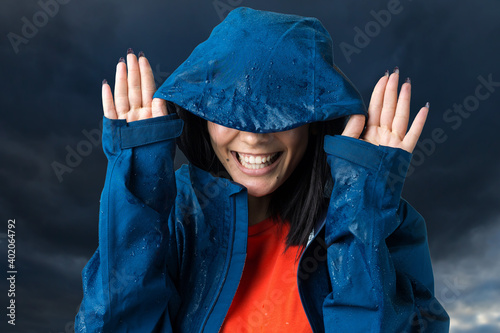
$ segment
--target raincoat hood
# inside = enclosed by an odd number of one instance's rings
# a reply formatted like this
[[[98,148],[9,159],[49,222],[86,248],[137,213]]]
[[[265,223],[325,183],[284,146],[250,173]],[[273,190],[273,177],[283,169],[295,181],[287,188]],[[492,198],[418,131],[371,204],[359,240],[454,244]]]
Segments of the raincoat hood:
[[[354,114],[366,114],[366,108],[358,91],[334,63],[331,37],[318,19],[257,10],[244,7],[239,7],[230,12],[224,21],[214,28],[208,39],[196,47],[188,59],[175,70],[153,96],[170,101],[198,116],[215,123],[239,130],[258,133],[278,132],[298,127],[307,123],[329,120]]]

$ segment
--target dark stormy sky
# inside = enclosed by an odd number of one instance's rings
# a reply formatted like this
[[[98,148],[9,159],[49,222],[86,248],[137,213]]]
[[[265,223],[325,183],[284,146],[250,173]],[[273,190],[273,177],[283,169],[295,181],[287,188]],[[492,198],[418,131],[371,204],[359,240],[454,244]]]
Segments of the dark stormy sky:
[[[429,119],[414,157],[412,171],[406,181],[404,196],[426,218],[436,283],[436,294],[452,318],[452,333],[500,332],[500,265],[497,257],[500,250],[500,147],[498,133],[500,122],[500,67],[497,62],[500,54],[500,0],[467,1],[463,0],[302,1],[194,0],[170,1],[86,0],[2,0],[0,7],[0,91],[2,105],[0,123],[0,239],[2,276],[7,277],[7,220],[16,219],[16,326],[6,325],[7,286],[5,277],[0,282],[0,332],[72,332],[73,320],[82,296],[80,272],[97,247],[98,207],[105,174],[106,161],[97,139],[102,115],[100,92],[103,77],[113,83],[115,64],[128,48],[145,52],[154,68],[157,84],[161,82],[172,72],[227,14],[227,10],[239,6],[318,17],[333,37],[336,63],[358,87],[367,103],[375,83],[385,70],[399,65],[402,77],[411,76],[413,86],[412,105],[413,115],[428,100],[431,106]],[[58,176],[53,165],[66,165],[66,172]],[[390,16],[379,17],[380,11],[392,9]],[[78,156],[66,161],[71,151],[77,151]]]

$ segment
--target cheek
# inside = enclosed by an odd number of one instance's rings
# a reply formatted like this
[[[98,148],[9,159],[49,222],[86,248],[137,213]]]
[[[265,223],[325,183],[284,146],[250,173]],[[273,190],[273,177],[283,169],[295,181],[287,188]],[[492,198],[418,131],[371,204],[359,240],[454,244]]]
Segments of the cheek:
[[[308,126],[303,126],[286,133],[282,140],[288,148],[293,154],[293,160],[300,160],[303,156],[307,148],[309,139],[308,134]]]
[[[232,129],[208,122],[207,126],[212,146],[220,160],[223,155],[227,153],[227,148],[229,144],[234,136],[234,130]]]
[[[288,166],[286,172],[286,179],[290,176],[297,167],[301,161],[304,157],[308,144],[309,137],[307,128],[299,128],[294,130],[293,130],[284,137],[282,142],[287,146],[290,154],[288,158]]]
[[[293,172],[296,167],[297,167],[304,157],[307,147],[307,140],[303,140],[305,141],[298,143],[295,147],[293,151],[293,154],[290,161],[291,170],[289,171]]]

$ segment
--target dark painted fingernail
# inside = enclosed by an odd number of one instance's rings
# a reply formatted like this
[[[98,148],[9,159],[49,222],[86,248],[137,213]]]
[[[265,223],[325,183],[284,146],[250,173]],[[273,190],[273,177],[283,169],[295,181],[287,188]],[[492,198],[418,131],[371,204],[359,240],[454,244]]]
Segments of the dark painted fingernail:
[[[146,56],[145,55],[143,51],[140,51],[138,55],[139,58],[142,57]]]
[[[393,71],[393,73],[399,74],[399,68],[400,67],[396,66]]]
[[[408,76],[405,81],[405,83],[407,83],[411,84],[411,80]]]
[[[428,102],[426,102],[425,107],[429,109],[430,107],[430,103]]]
[[[125,61],[124,57],[120,57],[119,60],[119,62],[125,63]]]
[[[103,85],[108,83],[106,79],[103,79],[102,84]]]
[[[128,48],[127,53],[128,54],[133,54],[134,52],[132,48]]]
[[[389,70],[386,70],[384,74],[384,76],[388,77],[390,73],[389,74]]]

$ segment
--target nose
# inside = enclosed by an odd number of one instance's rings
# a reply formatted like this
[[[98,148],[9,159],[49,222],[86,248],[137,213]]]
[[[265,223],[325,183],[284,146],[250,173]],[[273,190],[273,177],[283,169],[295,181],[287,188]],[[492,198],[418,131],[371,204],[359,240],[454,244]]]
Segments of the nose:
[[[258,133],[246,132],[242,131],[238,134],[240,135],[240,140],[250,146],[256,146],[269,143],[271,139],[271,134],[267,133]]]

